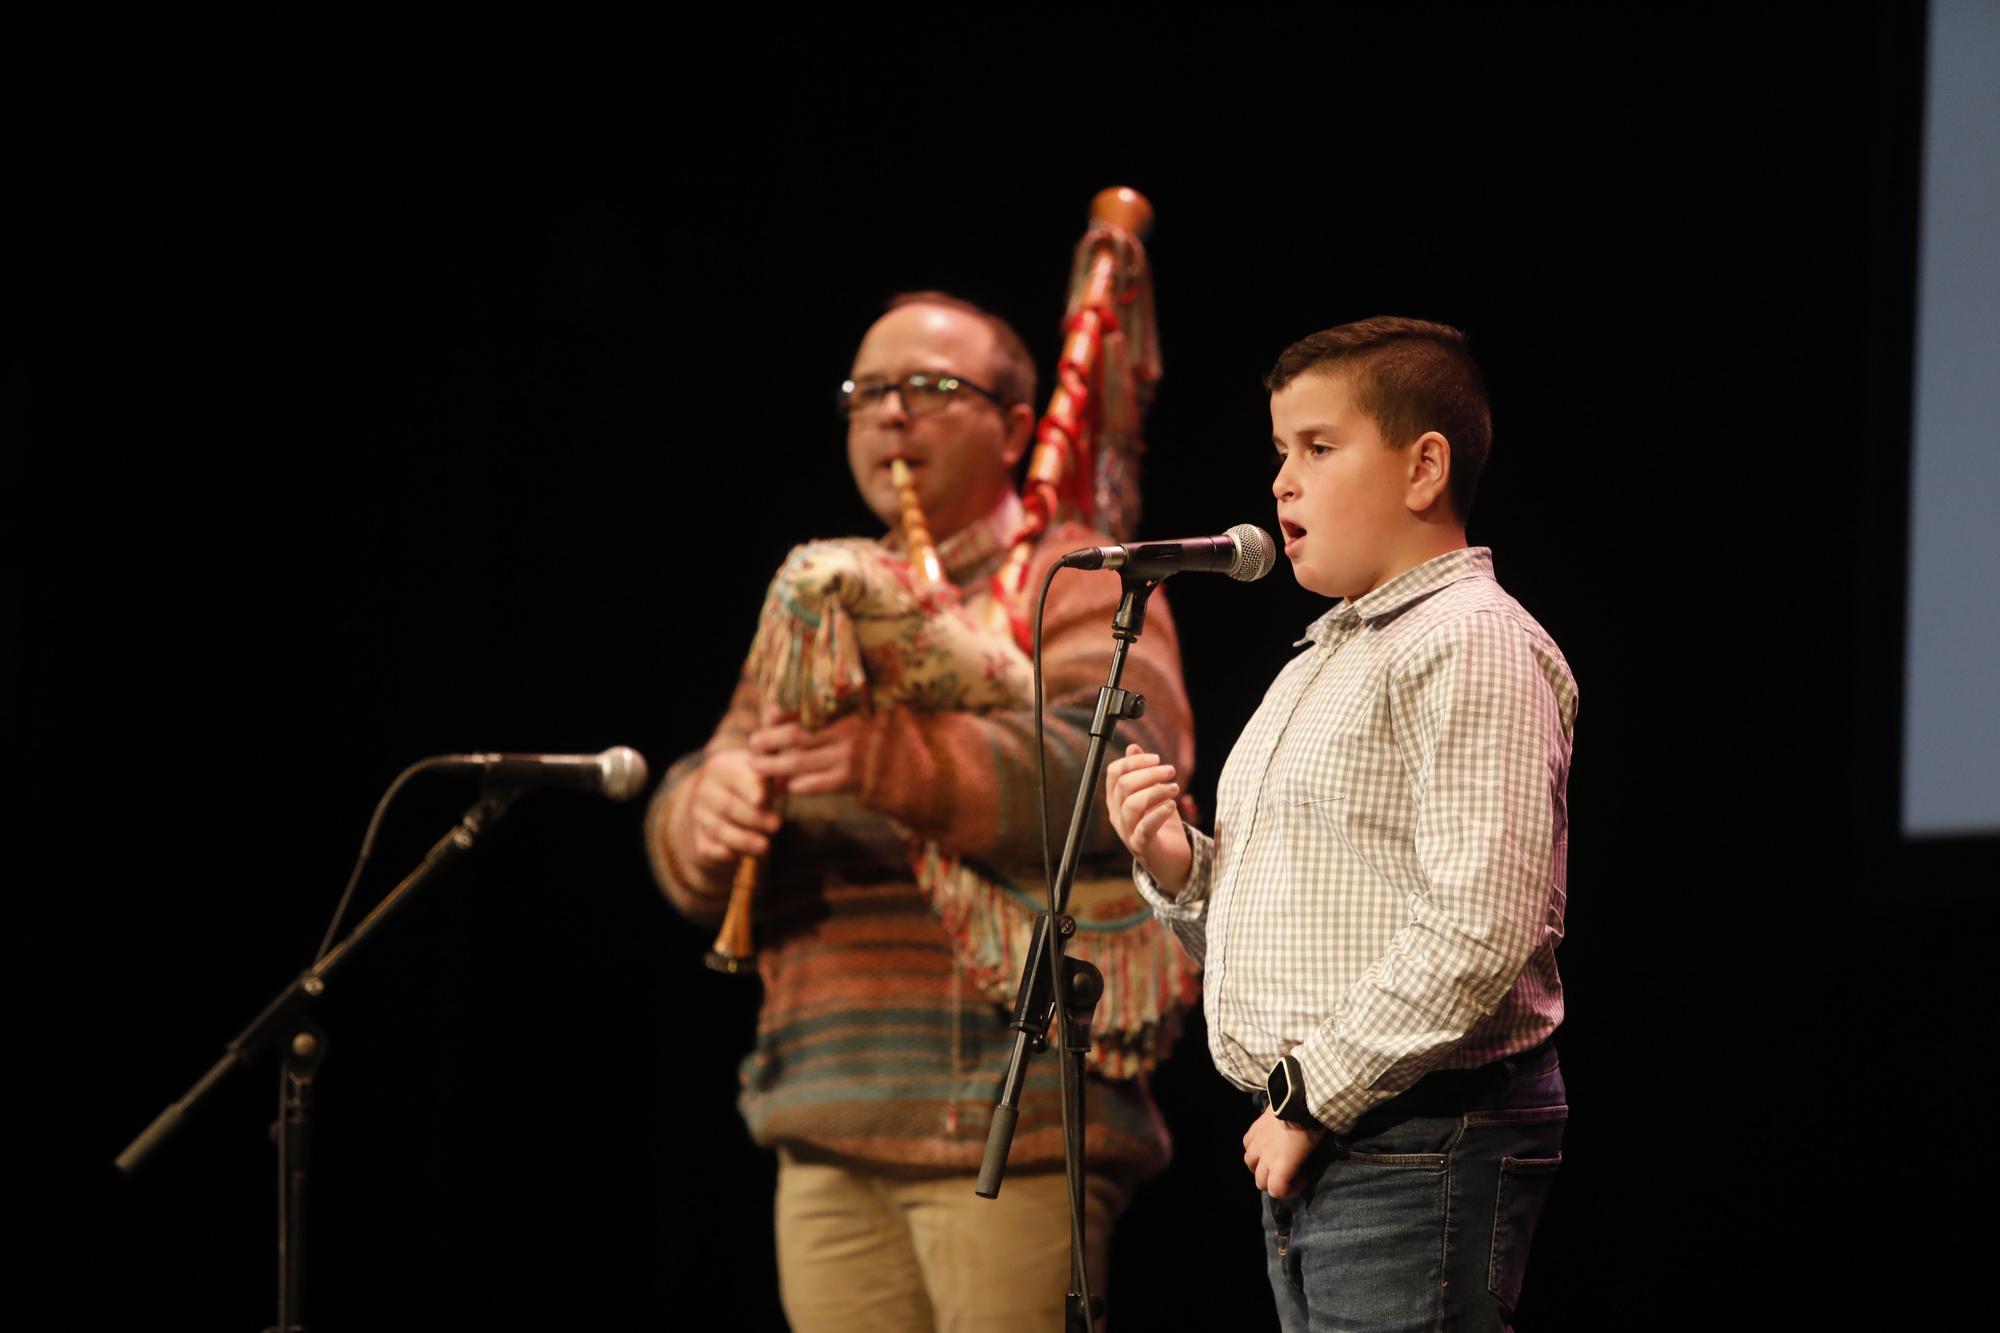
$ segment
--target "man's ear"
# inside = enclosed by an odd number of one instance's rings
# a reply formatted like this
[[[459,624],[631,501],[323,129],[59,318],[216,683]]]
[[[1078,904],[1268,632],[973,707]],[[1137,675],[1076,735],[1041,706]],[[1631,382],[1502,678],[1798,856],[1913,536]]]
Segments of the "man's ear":
[[[1033,408],[1024,403],[1016,403],[1005,409],[1006,433],[1003,457],[1008,468],[1012,469],[1026,453],[1037,423],[1037,418]]]
[[[1451,466],[1451,449],[1447,438],[1434,430],[1420,436],[1409,448],[1409,476],[1406,492],[1406,505],[1412,513],[1425,514],[1442,500],[1447,506]]]

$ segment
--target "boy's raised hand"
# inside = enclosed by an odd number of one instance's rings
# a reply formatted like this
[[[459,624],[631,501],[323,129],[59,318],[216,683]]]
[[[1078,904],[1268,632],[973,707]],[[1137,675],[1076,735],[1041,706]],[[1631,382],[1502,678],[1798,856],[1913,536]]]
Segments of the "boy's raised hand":
[[[1173,767],[1135,744],[1129,744],[1124,754],[1106,768],[1107,803],[1114,831],[1166,894],[1177,896],[1185,886],[1192,868],[1192,851],[1177,807],[1181,790]]]

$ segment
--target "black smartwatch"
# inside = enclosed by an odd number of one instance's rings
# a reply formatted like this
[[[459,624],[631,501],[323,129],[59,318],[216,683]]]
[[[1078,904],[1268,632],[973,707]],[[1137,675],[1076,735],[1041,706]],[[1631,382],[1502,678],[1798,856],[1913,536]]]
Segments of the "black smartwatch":
[[[1267,1093],[1272,1114],[1282,1120],[1305,1127],[1320,1127],[1307,1108],[1306,1093],[1300,1064],[1291,1054],[1279,1058],[1267,1075]]]

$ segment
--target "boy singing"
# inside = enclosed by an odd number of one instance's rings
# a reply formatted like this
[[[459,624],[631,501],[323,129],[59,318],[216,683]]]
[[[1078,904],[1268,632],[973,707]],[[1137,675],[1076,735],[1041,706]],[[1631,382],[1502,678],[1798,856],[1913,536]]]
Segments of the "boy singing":
[[[1134,855],[1138,885],[1203,969],[1211,1052],[1220,1073],[1264,1104],[1244,1138],[1245,1160],[1264,1196],[1268,1271],[1285,1330],[1509,1329],[1536,1219],[1558,1164],[1567,1106],[1552,1036],[1564,1015],[1555,951],[1564,931],[1567,783],[1577,689],[1549,634],[1495,582],[1490,550],[1466,546],[1465,521],[1492,438],[1482,378],[1455,328],[1387,317],[1328,329],[1287,348],[1266,380],[1279,467],[1273,488],[1287,556],[1301,585],[1337,602],[1308,628],[1301,653],[1279,673],[1222,770],[1213,837],[1181,823],[1175,768],[1134,745],[1106,771],[1111,822]]]

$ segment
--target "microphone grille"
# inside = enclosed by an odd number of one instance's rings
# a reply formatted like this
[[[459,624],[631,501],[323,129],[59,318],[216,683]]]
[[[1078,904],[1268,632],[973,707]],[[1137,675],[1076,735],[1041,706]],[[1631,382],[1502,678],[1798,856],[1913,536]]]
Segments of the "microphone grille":
[[[1276,550],[1273,538],[1264,530],[1251,524],[1239,524],[1229,529],[1227,535],[1235,541],[1238,554],[1235,563],[1226,571],[1231,578],[1241,581],[1254,581],[1267,575],[1275,564]]]
[[[602,793],[613,800],[624,801],[640,793],[646,786],[648,775],[647,763],[636,750],[625,746],[618,746],[605,751],[600,757],[603,774]]]

